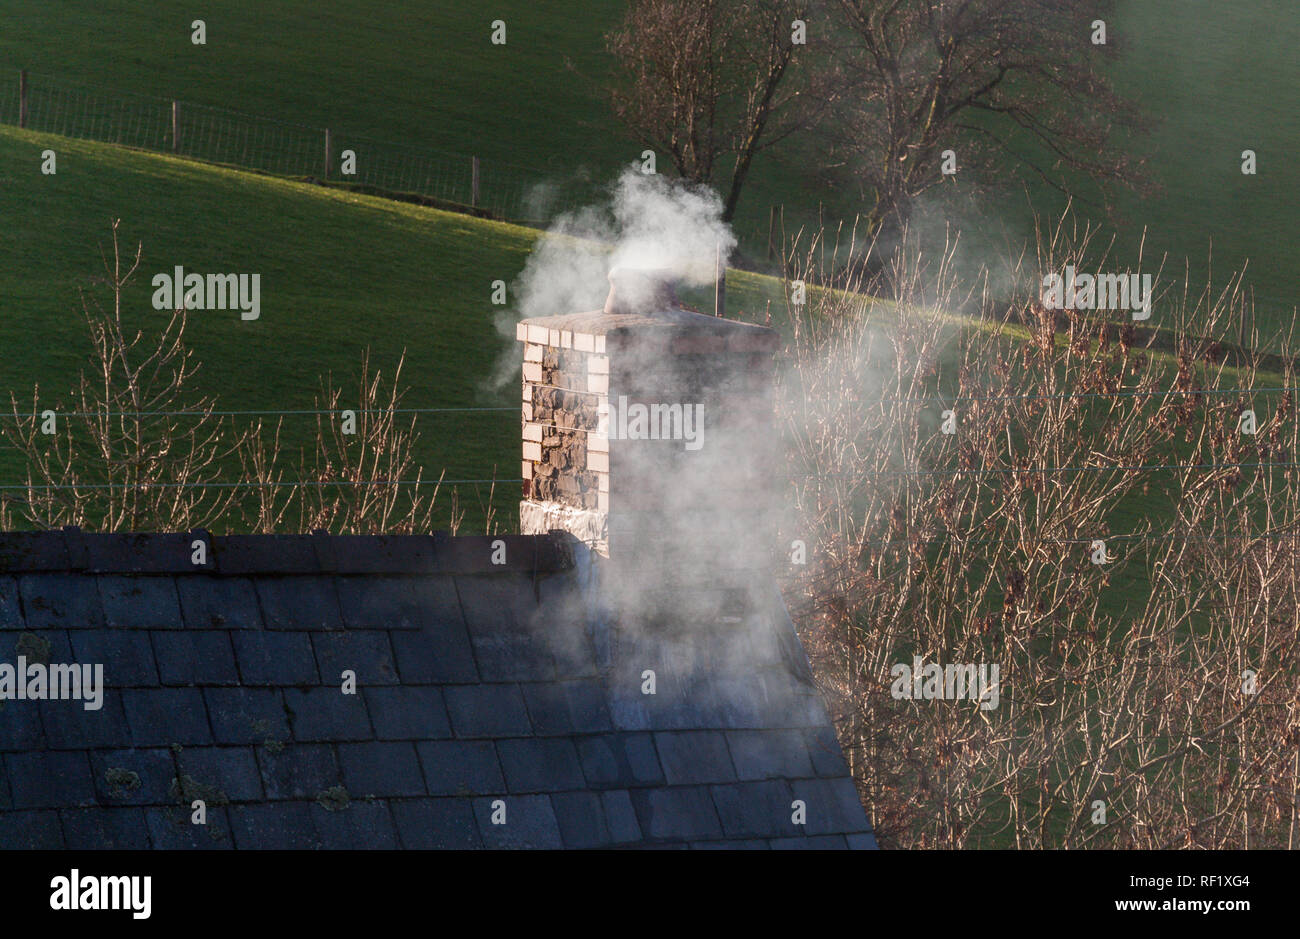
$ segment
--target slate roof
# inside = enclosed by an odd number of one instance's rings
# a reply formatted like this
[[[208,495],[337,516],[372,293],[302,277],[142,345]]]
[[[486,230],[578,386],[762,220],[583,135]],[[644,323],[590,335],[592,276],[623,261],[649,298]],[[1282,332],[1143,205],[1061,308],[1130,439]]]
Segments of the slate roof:
[[[667,612],[628,611],[601,588],[608,567],[568,535],[502,536],[507,563],[492,564],[498,538],[444,536],[330,536],[94,535],[73,531],[0,534],[0,663],[15,663],[19,653],[53,663],[104,663],[103,709],[87,712],[80,701],[0,700],[0,848],[324,848],[875,847],[871,830],[779,595],[771,584],[746,584],[746,603],[714,585],[675,588]],[[207,803],[207,826],[190,824],[191,800]],[[356,672],[357,694],[341,693],[343,670]],[[791,823],[795,800],[803,802],[807,824]],[[643,694],[646,670],[655,671],[656,694]],[[194,541],[204,541],[204,564],[192,564]],[[492,817],[504,805],[505,825]]]

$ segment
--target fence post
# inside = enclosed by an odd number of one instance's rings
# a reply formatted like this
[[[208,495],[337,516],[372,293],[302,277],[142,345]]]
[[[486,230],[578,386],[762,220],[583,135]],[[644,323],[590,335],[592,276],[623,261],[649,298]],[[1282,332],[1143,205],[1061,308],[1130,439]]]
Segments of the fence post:
[[[172,116],[173,152],[179,153],[180,147],[180,115],[179,102],[173,99],[172,106]]]
[[[721,255],[720,241],[715,243],[715,316],[721,317],[725,315],[726,305],[726,268]]]
[[[18,124],[19,128],[25,128],[27,123],[28,109],[28,98],[27,94],[28,88],[28,72],[24,69],[20,70],[19,81],[19,111]]]
[[[332,161],[331,142],[331,135],[330,131],[327,127],[324,132],[324,179],[328,180],[329,178]]]
[[[479,199],[480,177],[480,169],[479,158],[474,155],[471,159],[472,180],[471,178],[471,207],[477,207]]]

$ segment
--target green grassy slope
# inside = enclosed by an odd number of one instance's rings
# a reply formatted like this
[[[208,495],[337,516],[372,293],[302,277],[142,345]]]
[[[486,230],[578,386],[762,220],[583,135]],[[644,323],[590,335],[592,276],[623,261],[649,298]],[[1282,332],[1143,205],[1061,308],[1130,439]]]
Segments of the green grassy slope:
[[[87,0],[72,0],[55,7],[36,7],[21,0],[0,0],[0,94],[15,96],[18,68],[65,81],[231,109],[390,142],[481,156],[487,174],[495,163],[511,163],[510,175],[582,190],[608,181],[643,150],[611,119],[598,84],[609,74],[603,36],[622,17],[620,4],[588,4],[564,8],[512,0],[487,8],[461,0],[362,0],[344,5],[294,0],[273,4],[231,3],[203,12],[179,0],[109,7]],[[748,237],[765,239],[769,203],[789,200],[803,190],[780,167],[759,165],[738,224]],[[197,16],[207,21],[207,45],[193,46],[189,26]],[[505,46],[490,44],[491,23],[498,18],[508,23]]]
[[[366,0],[345,4],[288,0],[274,4],[228,3],[204,12],[178,0],[107,7],[92,0],[68,0],[55,6],[0,0],[0,94],[13,95],[19,66],[64,79],[237,110],[517,164],[534,171],[538,181],[606,180],[640,151],[610,119],[597,85],[609,72],[602,36],[620,17],[622,4],[588,3],[560,7],[505,0],[488,9],[464,0]],[[1286,155],[1300,136],[1300,119],[1292,106],[1300,68],[1293,51],[1300,38],[1300,23],[1287,0],[1230,0],[1191,11],[1183,0],[1145,0],[1121,5],[1109,35],[1125,50],[1114,76],[1121,91],[1137,98],[1160,123],[1151,136],[1140,142],[1165,193],[1152,200],[1123,199],[1120,209],[1127,224],[1117,257],[1133,258],[1142,227],[1147,227],[1147,257],[1169,250],[1177,270],[1188,257],[1195,275],[1203,276],[1212,239],[1216,278],[1250,259],[1264,326],[1288,325],[1295,308],[1300,167]],[[786,154],[759,159],[737,221],[738,232],[762,250],[770,204],[785,203],[789,225],[817,216],[822,194],[809,184],[797,151],[811,142],[794,140]],[[1029,232],[1024,194],[1016,189],[968,218],[967,244],[981,262],[1003,246],[1000,238],[979,241],[1001,221],[1019,236]],[[1260,154],[1259,176],[1242,177],[1239,153],[1248,146]],[[199,15],[207,21],[207,46],[191,45],[189,23]],[[489,43],[490,23],[499,17],[508,23],[507,45]],[[826,203],[826,217],[852,217],[858,205]],[[1029,195],[1050,215],[1050,191],[1034,188]]]
[[[1300,165],[1291,157],[1300,138],[1300,119],[1294,103],[1300,84],[1300,60],[1294,52],[1300,41],[1300,22],[1294,4],[1281,0],[1221,3],[1193,8],[1176,0],[1144,0],[1124,7],[1119,24],[1130,47],[1116,74],[1116,82],[1128,89],[1161,122],[1153,134],[1152,170],[1166,190],[1150,203],[1128,195],[1118,208],[1132,224],[1122,241],[1135,253],[1142,226],[1151,226],[1147,252],[1170,250],[1178,261],[1189,255],[1196,271],[1208,274],[1207,258],[1213,253],[1212,273],[1221,284],[1227,272],[1247,266],[1248,281],[1255,285],[1261,325],[1288,327],[1297,307],[1300,261]],[[1252,148],[1258,156],[1258,175],[1241,174],[1241,152]]]
[[[1115,143],[1141,156],[1159,191],[1148,197],[1120,190],[1115,206],[1118,231],[1105,270],[1139,269],[1154,274],[1168,253],[1161,283],[1182,282],[1186,262],[1194,288],[1211,279],[1220,289],[1232,272],[1244,268],[1255,291],[1257,324],[1265,340],[1289,328],[1296,311],[1300,261],[1300,166],[1290,155],[1300,138],[1300,118],[1294,106],[1300,63],[1293,51],[1300,42],[1300,19],[1286,0],[1230,0],[1210,5],[1190,5],[1182,0],[1145,0],[1121,4],[1108,27],[1109,40],[1122,51],[1110,74],[1118,91],[1136,101],[1148,118],[1145,130]],[[990,263],[1005,250],[1007,237],[1016,245],[1033,235],[1031,204],[1046,223],[1051,224],[1065,205],[1064,197],[1035,177],[1022,186],[1008,173],[1007,191],[972,210],[954,199],[937,196],[925,214],[929,228],[941,233],[951,220],[964,229],[964,253],[972,267]],[[1111,224],[1097,205],[1077,200],[1073,206],[1076,217],[1105,227],[1097,246],[1110,242]],[[1249,148],[1257,153],[1257,175],[1243,175],[1241,153]]]

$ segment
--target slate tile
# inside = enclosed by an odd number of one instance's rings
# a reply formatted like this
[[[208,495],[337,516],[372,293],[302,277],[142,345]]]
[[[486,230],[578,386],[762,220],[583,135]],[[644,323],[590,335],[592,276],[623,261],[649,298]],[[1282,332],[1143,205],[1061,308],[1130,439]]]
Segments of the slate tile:
[[[530,734],[531,730],[522,694],[517,685],[486,684],[467,686],[448,686],[442,689],[454,732],[460,737],[498,737]]]
[[[0,811],[0,850],[62,850],[65,846],[59,817],[57,811]]]
[[[0,575],[0,631],[14,629],[24,629],[28,628],[23,617],[20,603],[18,582],[15,577],[7,575]]]
[[[526,629],[531,611],[537,607],[533,575],[499,569],[489,574],[455,576],[454,580],[465,622],[472,635],[505,632],[523,633]],[[485,548],[489,553],[492,549],[485,544]]]
[[[470,633],[474,657],[482,680],[490,682],[525,681],[552,681],[557,674],[554,659],[542,638],[532,634],[501,631],[488,633]]]
[[[531,576],[503,573],[492,576],[457,577],[456,583],[478,670],[484,681],[550,681],[556,677],[555,661],[545,639],[544,628],[534,628],[530,621],[537,605]]]
[[[743,642],[743,646],[731,660],[741,660],[759,665],[783,666],[785,661],[782,651],[782,635],[777,631],[787,629],[783,624],[775,626],[764,617],[756,617],[745,625],[743,632],[739,637]],[[789,649],[802,651],[794,634],[790,633]]]
[[[104,624],[104,612],[101,604],[95,576],[70,573],[37,573],[20,575],[19,580],[20,595],[28,629],[36,630],[59,628],[102,628]]]
[[[850,834],[845,836],[848,848],[852,850],[878,850],[878,845],[873,833],[867,832]]]
[[[470,795],[488,793],[503,793],[506,787],[494,744],[490,741],[433,741],[417,743],[417,751],[424,774],[428,791],[432,795]]]
[[[698,728],[702,726],[721,726],[717,722],[707,720],[704,708],[715,698],[704,675],[692,676],[690,685],[680,672],[656,659],[648,658],[633,668],[620,668],[613,673],[609,688],[609,707],[614,726],[626,730],[666,730]],[[642,690],[646,669],[655,671],[655,694],[646,694]]]
[[[832,727],[828,724],[823,726],[811,728],[803,731],[805,741],[816,775],[827,777],[849,776],[850,772],[844,757],[837,737]]]
[[[790,784],[794,798],[805,801],[807,818],[806,830],[808,835],[863,832],[871,830],[867,820],[852,779],[848,777],[830,779],[797,780]]]
[[[243,683],[250,685],[285,685],[316,684],[319,680],[309,634],[302,632],[269,632],[261,630],[238,630],[230,634],[234,647]]]
[[[521,686],[533,728],[539,735],[567,735],[606,732],[614,729],[605,702],[605,691],[603,685],[593,681],[574,681],[576,682],[532,683]]]
[[[176,774],[174,756],[170,749],[156,748],[152,749],[100,750],[89,753],[92,777],[100,805],[138,806],[173,802],[170,790]]]
[[[377,738],[384,740],[431,740],[451,737],[451,729],[441,691],[436,687],[403,686],[370,688],[365,689],[365,695]]]
[[[355,674],[358,687],[390,684],[396,684],[398,680],[387,632],[376,630],[342,630],[330,632],[316,632],[311,635],[322,680],[327,683],[341,683],[343,670],[352,670]]]
[[[27,665],[39,661],[45,664],[69,664],[75,661],[68,630],[58,629],[14,632],[7,632],[0,636],[0,662],[6,662],[17,668],[17,660],[20,655],[24,656]]]
[[[227,809],[235,847],[241,850],[315,849],[320,846],[309,803],[285,801],[231,806]]]
[[[646,838],[660,840],[702,840],[721,837],[723,832],[708,789],[701,786],[692,787],[636,789],[630,791],[630,797],[636,812],[641,831]]]
[[[122,691],[104,691],[101,707],[97,710],[84,710],[84,701],[42,701],[37,704],[47,746],[53,749],[120,748],[133,746],[132,733],[125,714],[121,697]]]
[[[218,569],[228,574],[304,573],[309,574],[320,571],[315,546],[316,536],[308,534],[288,534],[270,535],[238,534],[213,538],[213,549]]]
[[[594,641],[585,621],[575,620],[568,628],[545,636],[555,664],[556,679],[594,679],[599,677],[600,671],[596,656]]]
[[[133,741],[139,747],[157,746],[210,744],[212,740],[202,693],[198,688],[157,688],[153,689],[124,689],[120,693]]]
[[[484,797],[473,800],[475,816],[478,822],[479,832],[485,846],[491,848],[528,849],[559,849],[564,847],[557,820],[549,797],[544,794],[500,797],[505,803],[505,824],[492,824],[494,798]]]
[[[63,570],[69,568],[68,534],[62,531],[12,531],[0,533],[0,570],[15,571]]]
[[[448,619],[416,632],[392,631],[390,637],[401,682],[417,684],[468,683],[477,682],[479,678],[467,632],[459,619]]]
[[[790,779],[814,776],[812,761],[809,756],[802,732],[795,730],[750,731],[727,731],[726,738],[738,778],[745,780],[776,778]]]
[[[661,732],[654,735],[655,744],[669,785],[724,782],[734,780],[736,775],[723,733],[712,731],[696,732]]]
[[[600,794],[588,791],[552,793],[551,802],[565,847],[577,849],[590,849],[609,846],[612,840],[606,820]]]
[[[587,784],[597,788],[620,788],[663,785],[665,779],[651,734],[615,734],[583,737],[576,742]]]
[[[536,536],[507,534],[489,535],[464,535],[451,538],[440,532],[435,534],[439,569],[467,575],[511,576],[523,571],[531,572],[538,566],[538,545]],[[553,554],[545,559],[553,564],[557,559]]]
[[[364,743],[342,743],[338,745],[338,756],[347,790],[355,797],[370,795],[382,797],[421,796],[425,794],[425,785],[414,744],[407,742],[368,742]]]
[[[104,665],[104,680],[107,687],[114,688],[157,685],[158,676],[149,630],[93,629],[69,631],[75,661],[82,663],[99,663]]]
[[[151,807],[143,809],[149,833],[155,849],[172,850],[229,850],[235,847],[232,839],[230,817],[225,806],[207,805],[206,810],[206,824],[199,825],[192,822],[192,811],[187,807],[170,805]]]
[[[794,727],[805,728],[827,726],[831,723],[820,697],[815,691],[800,683],[786,669],[766,669],[759,672],[766,697],[766,709],[761,711],[764,727]]]
[[[182,773],[203,784],[215,787],[225,793],[232,802],[262,800],[263,794],[260,772],[252,747],[185,747],[176,757]]]
[[[297,576],[258,576],[254,582],[266,628],[274,630],[335,630],[344,628],[333,576],[315,575]]]
[[[273,800],[284,799],[315,800],[324,790],[343,784],[343,778],[332,746],[325,744],[295,744],[285,747],[258,747],[256,756],[266,797]]]
[[[103,574],[96,577],[104,614],[104,625],[113,628],[179,629],[184,628],[174,576],[167,576]]]
[[[163,685],[234,685],[239,683],[239,674],[230,635],[226,631],[189,629],[180,631],[156,631],[152,636],[160,680]]]
[[[25,753],[9,753],[3,757],[10,786],[12,804],[15,809],[58,808],[88,805],[95,803],[95,791],[86,754],[80,751],[57,752],[37,751]]]
[[[130,572],[166,573],[171,571],[192,569],[192,542],[198,535],[193,533],[120,532],[102,533],[78,532],[68,534],[70,551],[81,550],[84,554],[82,559],[88,570]]]
[[[822,835],[820,836],[773,838],[770,843],[772,850],[845,850],[847,846],[843,835]]]
[[[219,744],[244,744],[263,743],[268,740],[283,742],[289,739],[290,731],[280,689],[270,688],[209,688],[202,689],[215,740]]]
[[[390,805],[392,813],[403,847],[410,849],[470,849],[482,847],[470,798],[448,798],[436,799],[424,798],[393,801]]]
[[[548,792],[582,788],[584,784],[583,772],[573,742],[566,738],[520,738],[497,741],[497,749],[509,791],[513,793]]]
[[[600,674],[591,626],[590,604],[582,582],[575,572],[571,571],[564,574],[541,577],[538,582],[539,605],[530,611],[524,626],[543,638],[553,657],[558,678],[595,678]]]
[[[147,824],[141,808],[125,807],[94,808],[64,810],[60,813],[67,850],[148,850],[151,846]]]
[[[437,570],[436,535],[331,535],[316,540],[316,547],[323,564],[328,560],[334,569],[371,575],[393,572]]]
[[[198,629],[258,629],[263,627],[257,596],[251,579],[240,576],[216,576],[197,574],[190,576],[178,576],[175,581],[186,627]]]
[[[450,576],[430,575],[362,575],[336,577],[336,586],[345,624],[352,629],[413,630],[427,629],[434,632],[452,625],[463,632],[464,628],[454,581]]]
[[[640,841],[642,837],[635,810],[631,801],[630,792],[626,790],[608,790],[600,793],[607,824],[611,839],[615,844],[623,844]]]
[[[724,675],[714,676],[710,681],[708,722],[712,725],[729,729],[765,729],[792,726],[783,711],[790,706],[790,696],[786,694],[786,700],[773,701],[769,697],[769,686],[758,673],[742,676]]]
[[[285,704],[290,713],[293,737],[299,741],[356,741],[373,739],[373,731],[362,694],[344,694],[340,689],[326,686],[306,689],[285,688],[283,692]]]
[[[772,780],[711,787],[714,804],[726,835],[731,838],[762,838],[803,836],[802,828],[793,823],[792,797],[787,783],[782,780]]]
[[[769,850],[770,846],[766,840],[756,839],[728,839],[715,841],[693,842],[689,845],[692,850]]]
[[[393,850],[401,847],[388,804],[385,800],[365,801],[352,800],[346,808],[332,811],[319,804],[312,804],[310,810],[320,847],[332,850]]]
[[[45,743],[44,732],[41,724],[40,707],[37,702],[8,700],[0,702],[0,752],[11,750],[21,751],[44,748]]]

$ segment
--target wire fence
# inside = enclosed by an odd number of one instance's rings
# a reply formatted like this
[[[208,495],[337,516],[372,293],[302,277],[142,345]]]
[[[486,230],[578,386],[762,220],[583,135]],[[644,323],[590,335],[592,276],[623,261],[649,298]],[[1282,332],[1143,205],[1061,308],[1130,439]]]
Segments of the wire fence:
[[[975,401],[979,402],[1123,398],[1148,398],[1226,395],[1285,394],[1300,396],[1300,386],[1279,386],[1275,387],[1239,387],[1200,389],[1119,389],[1114,391],[1041,394],[979,395],[951,395],[884,397],[868,402],[924,404]],[[210,410],[191,408],[175,410],[66,412],[53,409],[58,417],[162,417],[343,415],[345,408],[304,409]],[[427,414],[484,412],[519,413],[518,406],[453,406],[449,407],[413,407],[370,409],[353,409],[354,414]],[[530,381],[531,387],[604,397],[607,393]],[[13,419],[13,413],[0,412],[0,420]],[[587,432],[591,430],[577,427],[563,427],[559,429]],[[40,415],[17,415],[22,418]]]
[[[508,220],[539,224],[579,203],[581,196],[571,185],[542,179],[535,169],[437,149],[371,138],[341,130],[301,124],[204,105],[68,83],[55,78],[23,71],[0,83],[0,122],[43,132],[189,157],[288,177],[331,180],[396,194],[409,194],[484,211]]]
[[[1250,462],[1172,463],[1136,464],[1098,462],[1089,464],[1054,466],[1009,465],[1003,466],[970,466],[922,469],[872,469],[857,473],[773,473],[770,477],[785,481],[860,480],[864,478],[913,478],[1051,475],[1070,473],[1119,473],[1194,472],[1215,473],[1223,471],[1300,469],[1300,461],[1279,460]],[[347,480],[288,480],[270,484],[260,481],[241,481],[174,484],[151,481],[132,484],[147,488],[189,487],[194,488],[257,488],[267,486],[398,486],[523,484],[525,478],[495,477],[490,479]],[[309,410],[290,411],[242,410],[238,411],[76,412],[66,412],[55,416],[70,418],[173,416],[327,415],[343,416],[344,410]],[[361,410],[353,413],[387,414],[434,414],[460,412],[516,412],[513,407],[454,407],[450,408],[410,408]],[[123,483],[97,485],[73,483],[69,484],[0,484],[0,491],[95,489],[123,488]],[[589,429],[570,427],[548,422],[527,422],[562,431],[594,432]],[[0,414],[1,419],[14,416]],[[1014,400],[1021,396],[1005,396]]]

